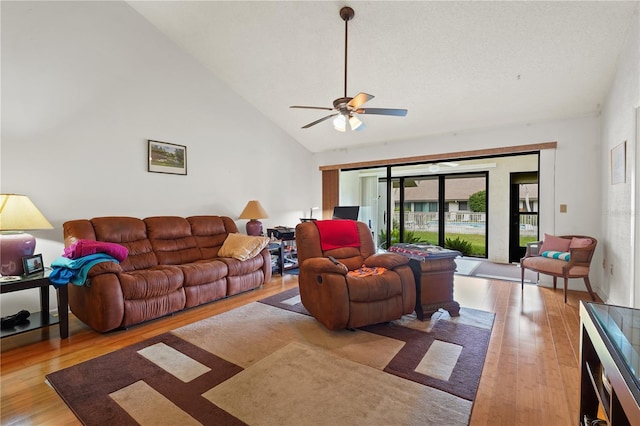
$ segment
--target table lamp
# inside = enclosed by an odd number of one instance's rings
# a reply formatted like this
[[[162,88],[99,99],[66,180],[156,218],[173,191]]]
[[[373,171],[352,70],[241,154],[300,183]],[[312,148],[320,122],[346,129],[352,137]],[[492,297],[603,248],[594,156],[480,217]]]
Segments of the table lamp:
[[[258,200],[250,200],[247,204],[242,212],[239,217],[239,219],[251,219],[246,225],[246,231],[247,235],[257,236],[262,235],[263,231],[262,223],[256,219],[268,218],[268,215]]]
[[[52,229],[53,227],[27,196],[15,194],[0,194],[0,260],[1,266],[0,271],[1,275],[20,275],[24,273],[22,261],[22,257],[34,255],[36,242],[33,236],[24,232],[25,230]]]

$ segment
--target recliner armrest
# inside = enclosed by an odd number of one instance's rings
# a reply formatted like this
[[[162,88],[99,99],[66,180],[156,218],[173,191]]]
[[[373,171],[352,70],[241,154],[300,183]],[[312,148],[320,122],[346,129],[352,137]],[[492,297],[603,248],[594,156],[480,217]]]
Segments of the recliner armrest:
[[[387,269],[393,269],[399,266],[405,265],[409,263],[409,258],[405,256],[395,253],[377,253],[379,254],[374,254],[367,258],[364,263],[366,267],[383,267]]]
[[[347,275],[348,269],[345,265],[341,263],[335,264],[328,258],[322,257],[317,257],[315,258],[311,258],[304,260],[300,267],[301,271],[303,268],[310,271],[315,274],[320,273],[334,273],[342,275]]]

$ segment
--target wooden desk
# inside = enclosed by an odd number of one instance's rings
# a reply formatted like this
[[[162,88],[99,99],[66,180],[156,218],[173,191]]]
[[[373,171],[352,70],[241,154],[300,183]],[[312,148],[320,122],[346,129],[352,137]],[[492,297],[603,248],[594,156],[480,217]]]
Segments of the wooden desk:
[[[49,271],[45,272],[26,276],[21,276],[19,280],[3,282],[0,282],[0,293],[2,294],[29,289],[40,288],[40,312],[31,313],[28,323],[16,325],[14,328],[1,330],[1,336],[2,338],[52,325],[59,323],[60,335],[61,338],[67,338],[69,334],[68,317],[68,291],[67,286],[62,286],[57,290],[58,308],[58,318],[49,314],[49,289],[50,283],[48,279]]]

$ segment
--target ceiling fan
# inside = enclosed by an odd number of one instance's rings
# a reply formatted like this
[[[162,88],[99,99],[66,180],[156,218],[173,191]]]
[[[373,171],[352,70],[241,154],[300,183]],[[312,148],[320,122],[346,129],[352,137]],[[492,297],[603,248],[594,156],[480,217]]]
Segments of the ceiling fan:
[[[313,109],[335,111],[335,112],[301,127],[304,129],[308,128],[331,118],[335,117],[333,123],[335,129],[342,132],[346,131],[347,121],[351,130],[361,130],[365,127],[358,117],[358,114],[367,114],[397,116],[406,116],[408,110],[404,109],[374,108],[361,108],[362,105],[375,97],[366,93],[359,93],[353,98],[347,96],[347,57],[348,35],[348,21],[354,18],[355,13],[353,9],[349,7],[343,7],[340,11],[340,17],[345,21],[344,90],[344,96],[333,101],[333,108],[327,107],[304,106],[294,105],[289,108]]]

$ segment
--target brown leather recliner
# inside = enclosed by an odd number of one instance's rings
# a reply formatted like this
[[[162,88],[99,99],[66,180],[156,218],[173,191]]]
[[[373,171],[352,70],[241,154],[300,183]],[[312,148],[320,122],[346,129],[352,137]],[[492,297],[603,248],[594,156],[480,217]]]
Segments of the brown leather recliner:
[[[350,329],[397,319],[414,311],[416,294],[415,279],[406,257],[393,253],[376,253],[371,232],[364,223],[356,222],[358,246],[340,247],[323,250],[321,243],[321,234],[315,222],[304,222],[296,226],[296,240],[300,273],[299,278],[299,285],[301,300],[306,309],[320,322],[331,330],[348,328]],[[379,275],[359,276],[348,275],[348,271],[355,271],[364,266],[371,268],[382,267],[388,269]],[[330,260],[329,255],[336,260],[337,264]]]

